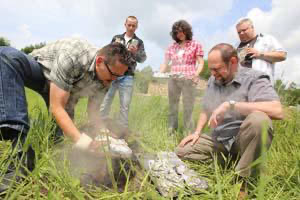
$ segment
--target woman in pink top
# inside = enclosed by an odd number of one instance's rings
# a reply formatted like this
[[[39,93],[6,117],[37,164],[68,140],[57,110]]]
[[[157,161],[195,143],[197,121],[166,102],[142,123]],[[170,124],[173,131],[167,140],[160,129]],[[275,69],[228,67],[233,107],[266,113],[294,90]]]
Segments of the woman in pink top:
[[[193,35],[192,28],[190,24],[184,20],[179,20],[173,24],[171,33],[170,33],[175,42],[168,47],[165,54],[165,59],[164,63],[160,67],[160,72],[165,73],[169,67],[172,75],[168,82],[169,111],[169,133],[174,133],[178,128],[178,110],[180,97],[182,92],[183,107],[184,109],[184,128],[187,130],[193,130],[192,112],[194,106],[196,86],[199,79],[199,75],[202,70],[204,65],[202,45],[198,42],[192,39]]]

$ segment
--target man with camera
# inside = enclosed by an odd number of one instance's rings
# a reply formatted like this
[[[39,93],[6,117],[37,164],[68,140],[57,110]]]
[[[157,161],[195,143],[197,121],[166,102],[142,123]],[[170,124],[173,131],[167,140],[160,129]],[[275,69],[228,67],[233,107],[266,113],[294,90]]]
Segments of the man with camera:
[[[254,28],[253,23],[250,18],[244,18],[239,20],[236,26],[237,33],[240,39],[240,43],[237,48],[238,54],[239,59],[242,66],[255,69],[264,72],[270,76],[272,84],[274,85],[275,65],[276,62],[280,62],[286,60],[286,52],[281,45],[273,36],[264,34],[257,34]]]
[[[104,99],[100,109],[101,116],[104,121],[108,119],[111,106],[114,96],[117,90],[119,90],[120,104],[120,112],[119,121],[121,126],[126,129],[128,128],[128,119],[129,109],[131,101],[133,91],[134,77],[134,72],[137,64],[136,62],[142,63],[147,59],[146,55],[143,42],[141,39],[136,36],[135,32],[138,27],[138,19],[134,16],[128,16],[125,23],[126,32],[122,34],[114,36],[111,43],[116,43],[114,42],[120,43],[126,46],[128,50],[131,54],[131,58],[133,59],[133,65],[129,66],[128,70],[123,76],[112,82],[111,86]]]

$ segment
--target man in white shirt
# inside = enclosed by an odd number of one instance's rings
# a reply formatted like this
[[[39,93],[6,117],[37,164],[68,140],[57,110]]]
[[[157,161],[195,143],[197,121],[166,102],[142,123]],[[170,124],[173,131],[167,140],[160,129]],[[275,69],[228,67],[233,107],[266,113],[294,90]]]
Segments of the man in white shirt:
[[[257,34],[254,28],[253,23],[249,18],[244,18],[239,20],[236,26],[236,28],[240,41],[239,45],[237,47],[238,54],[240,63],[242,66],[252,68],[266,73],[270,76],[272,84],[274,85],[275,66],[276,62],[280,62],[285,60],[287,53],[280,44],[273,36],[264,34]]]

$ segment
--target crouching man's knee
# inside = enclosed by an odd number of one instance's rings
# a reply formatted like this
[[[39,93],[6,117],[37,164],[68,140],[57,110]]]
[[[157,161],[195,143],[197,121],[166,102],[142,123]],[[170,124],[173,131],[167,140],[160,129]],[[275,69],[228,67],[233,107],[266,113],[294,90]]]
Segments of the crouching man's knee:
[[[181,147],[177,146],[174,151],[175,151],[175,154],[180,158],[185,158],[183,157],[187,154],[186,153],[185,147]]]
[[[258,111],[255,111],[247,116],[241,127],[243,130],[243,128],[246,129],[250,128],[254,131],[251,131],[251,133],[256,134],[261,134],[263,130],[266,130],[268,132],[272,131],[272,122],[271,120],[266,113]]]

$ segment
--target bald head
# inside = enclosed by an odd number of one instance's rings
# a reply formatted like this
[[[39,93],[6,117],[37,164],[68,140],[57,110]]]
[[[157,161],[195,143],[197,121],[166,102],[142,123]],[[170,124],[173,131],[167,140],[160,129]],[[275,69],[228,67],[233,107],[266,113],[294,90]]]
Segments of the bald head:
[[[235,48],[231,45],[226,43],[221,43],[216,45],[209,51],[209,55],[214,51],[220,52],[219,53],[221,58],[224,63],[228,64],[230,60],[232,57],[236,57],[237,59],[237,52]]]
[[[208,68],[210,69],[211,73],[215,78],[215,80],[221,84],[225,84],[232,80],[236,71],[237,71],[238,62],[237,53],[235,49],[232,45],[224,43],[222,43],[215,46],[209,51],[208,58]]]

